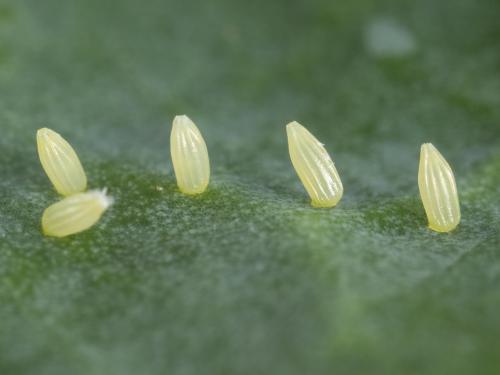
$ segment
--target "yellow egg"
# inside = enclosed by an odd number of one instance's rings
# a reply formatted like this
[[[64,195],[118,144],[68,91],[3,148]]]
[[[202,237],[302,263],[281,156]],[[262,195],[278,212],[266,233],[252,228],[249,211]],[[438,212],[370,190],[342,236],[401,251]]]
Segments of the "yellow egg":
[[[191,195],[203,193],[208,185],[210,177],[210,166],[207,148],[204,140],[199,130],[193,122],[185,115],[174,117],[170,138],[171,156],[178,187],[182,193]]]
[[[80,193],[69,196],[50,206],[44,212],[42,218],[42,228],[45,235],[57,237],[62,237],[81,232],[93,226],[112,203],[113,199],[106,195],[106,191],[91,191],[84,193]]]
[[[439,232],[449,232],[456,228],[460,221],[461,217],[458,194],[454,175],[450,166],[438,150],[431,143],[427,143],[422,145],[421,149],[418,182],[421,197],[428,220],[430,229]]]
[[[298,175],[310,197],[312,206],[317,207],[323,207],[327,208],[336,206],[342,197],[343,193],[343,186],[337,171],[333,162],[329,155],[323,146],[307,129],[297,122],[291,122],[286,127],[288,140],[289,152],[292,163]]]
[[[38,129],[37,136],[37,145],[39,157],[42,166],[50,180],[59,194],[67,196],[85,191],[87,186],[87,178],[79,159],[76,153],[69,143],[65,140],[57,133],[47,128]]]

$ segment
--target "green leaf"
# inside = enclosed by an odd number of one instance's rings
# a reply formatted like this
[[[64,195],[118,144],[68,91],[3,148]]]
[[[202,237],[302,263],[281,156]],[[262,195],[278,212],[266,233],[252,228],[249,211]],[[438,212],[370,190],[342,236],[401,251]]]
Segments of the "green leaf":
[[[0,9],[0,374],[276,374],[497,374],[500,367],[498,352],[500,297],[500,49],[500,4],[494,0],[433,0],[257,1],[5,0]],[[41,168],[36,154],[35,131],[45,125],[62,134],[77,150],[93,188],[107,187],[117,201],[95,228],[61,240],[41,236],[40,224],[42,210],[59,199]],[[286,144],[285,123],[297,119],[322,141],[333,157],[345,187],[344,198],[336,209],[313,209],[291,165]],[[418,152],[421,142],[433,142],[455,169],[464,219],[456,231],[443,235],[429,231],[417,188]],[[212,177],[208,192],[198,197],[183,196],[176,188],[168,147],[172,116],[186,113],[194,120],[206,138],[211,160]]]

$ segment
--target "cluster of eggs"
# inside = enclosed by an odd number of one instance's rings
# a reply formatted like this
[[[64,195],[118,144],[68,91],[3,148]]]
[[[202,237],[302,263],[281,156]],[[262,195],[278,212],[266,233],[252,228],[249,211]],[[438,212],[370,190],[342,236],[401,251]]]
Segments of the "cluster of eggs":
[[[58,193],[65,197],[45,210],[42,217],[42,228],[45,235],[58,237],[62,237],[84,231],[97,223],[102,215],[113,203],[113,199],[106,194],[106,189],[87,191],[87,177],[79,159],[71,145],[58,134],[50,129],[44,128],[37,131],[37,141],[39,157],[44,170]],[[343,185],[334,163],[322,144],[303,126],[296,122],[291,122],[286,127],[290,158],[294,167],[310,198],[313,207],[328,208],[336,206],[343,196]],[[454,175],[448,163],[432,144],[426,142],[421,148],[418,182],[421,197],[431,229],[440,232],[448,232],[456,228],[460,221],[460,208]],[[210,168],[207,146],[197,126],[186,115],[174,117],[170,139],[171,158],[179,190],[186,195],[194,195],[203,193],[209,184]]]

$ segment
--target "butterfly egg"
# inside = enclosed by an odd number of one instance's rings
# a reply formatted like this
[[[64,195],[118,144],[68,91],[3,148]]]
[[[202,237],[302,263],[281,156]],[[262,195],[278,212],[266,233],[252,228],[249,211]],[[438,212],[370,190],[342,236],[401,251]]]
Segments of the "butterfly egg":
[[[102,191],[91,191],[84,193],[80,193],[69,196],[50,206],[45,210],[42,216],[42,228],[45,235],[57,237],[62,237],[81,232],[88,229],[96,223],[109,206],[113,203],[113,199],[106,195],[106,190]]]
[[[47,128],[38,129],[37,136],[37,145],[39,157],[42,166],[50,180],[59,194],[67,196],[85,191],[87,186],[87,178],[79,159],[76,153],[69,143],[57,133]]]
[[[210,174],[210,168],[207,148],[204,140],[199,130],[193,122],[185,115],[174,117],[170,138],[171,154],[173,166],[178,186],[181,192],[192,195],[204,192],[209,182]]]
[[[288,141],[289,152],[292,163],[298,175],[310,197],[312,206],[317,207],[334,207],[341,200],[343,193],[343,186],[337,171],[333,162],[329,155],[323,146],[307,129],[297,122],[291,122],[286,126]]]
[[[421,149],[418,182],[421,197],[428,220],[430,229],[439,232],[448,232],[456,228],[460,221],[461,215],[459,201],[455,179],[450,166],[441,154],[430,142],[422,145]]]

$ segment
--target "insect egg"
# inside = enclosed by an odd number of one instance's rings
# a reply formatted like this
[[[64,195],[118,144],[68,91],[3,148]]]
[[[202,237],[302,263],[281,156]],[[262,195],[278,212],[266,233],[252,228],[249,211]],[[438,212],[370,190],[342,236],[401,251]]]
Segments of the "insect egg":
[[[343,193],[343,186],[335,166],[329,155],[321,143],[303,126],[297,122],[292,122],[286,125],[290,158],[295,169],[306,190],[311,198],[311,204],[315,207],[334,207],[341,200]]]
[[[421,149],[418,182],[421,197],[428,220],[430,229],[439,232],[448,232],[456,228],[460,221],[461,215],[458,194],[454,175],[450,166],[438,150],[431,143],[427,143],[422,145]]]
[[[84,231],[94,225],[113,202],[112,198],[106,195],[106,190],[102,191],[91,191],[84,193],[80,193],[69,196],[50,206],[45,210],[42,216],[42,228],[45,235],[57,237],[62,237]]]
[[[208,185],[210,176],[210,166],[207,148],[204,140],[199,130],[193,122],[184,115],[174,117],[170,139],[172,161],[177,182],[179,188],[183,193],[192,195],[204,192]]]
[[[37,136],[37,145],[39,157],[42,166],[50,180],[59,194],[67,196],[85,191],[87,186],[87,178],[79,159],[76,153],[69,143],[57,133],[47,128],[38,129]]]

